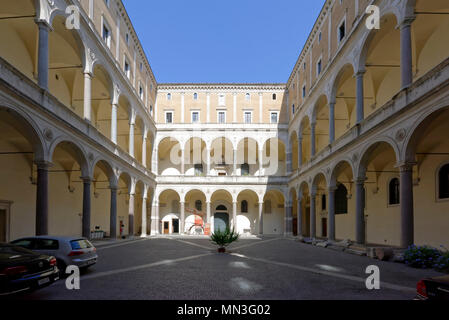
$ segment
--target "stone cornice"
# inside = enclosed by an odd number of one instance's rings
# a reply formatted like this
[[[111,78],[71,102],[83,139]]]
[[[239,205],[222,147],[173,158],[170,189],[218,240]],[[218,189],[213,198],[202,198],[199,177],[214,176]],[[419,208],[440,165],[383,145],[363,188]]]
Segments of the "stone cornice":
[[[250,84],[228,83],[205,84],[171,83],[167,83],[158,85],[158,90],[197,90],[206,91],[210,90],[223,91],[241,90],[264,91],[286,91],[286,84]]]

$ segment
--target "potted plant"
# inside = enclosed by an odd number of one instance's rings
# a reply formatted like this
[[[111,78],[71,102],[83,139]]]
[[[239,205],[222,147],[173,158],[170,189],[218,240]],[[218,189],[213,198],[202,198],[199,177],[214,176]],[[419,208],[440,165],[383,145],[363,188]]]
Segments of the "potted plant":
[[[226,251],[226,247],[228,246],[239,239],[239,234],[235,232],[235,230],[228,227],[225,231],[219,230],[215,231],[211,236],[211,241],[218,246],[218,252],[221,253],[225,253]]]

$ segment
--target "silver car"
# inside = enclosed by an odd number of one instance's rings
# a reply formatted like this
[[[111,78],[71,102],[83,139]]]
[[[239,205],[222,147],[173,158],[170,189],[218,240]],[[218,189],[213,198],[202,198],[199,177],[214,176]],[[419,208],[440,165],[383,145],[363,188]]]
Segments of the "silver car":
[[[64,275],[67,266],[74,265],[82,269],[86,269],[97,263],[98,256],[96,250],[96,249],[88,239],[80,237],[46,236],[36,236],[34,237],[29,237],[18,239],[10,243],[31,250],[35,252],[56,257],[58,267],[61,271]]]

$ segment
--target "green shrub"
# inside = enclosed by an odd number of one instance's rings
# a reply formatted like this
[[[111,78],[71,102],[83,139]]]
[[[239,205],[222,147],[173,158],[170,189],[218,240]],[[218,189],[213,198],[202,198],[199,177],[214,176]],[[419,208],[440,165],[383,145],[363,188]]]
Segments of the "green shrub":
[[[439,271],[449,273],[449,251],[447,251],[441,254],[441,255],[436,261],[433,267]]]
[[[224,248],[228,246],[239,239],[239,234],[235,232],[235,230],[228,227],[225,231],[218,230],[214,232],[211,236],[211,241],[217,245],[220,247],[218,248]]]
[[[434,267],[438,260],[442,254],[439,250],[426,246],[415,246],[413,245],[408,248],[404,254],[404,259],[406,264],[412,267],[417,268],[421,268],[425,269]]]

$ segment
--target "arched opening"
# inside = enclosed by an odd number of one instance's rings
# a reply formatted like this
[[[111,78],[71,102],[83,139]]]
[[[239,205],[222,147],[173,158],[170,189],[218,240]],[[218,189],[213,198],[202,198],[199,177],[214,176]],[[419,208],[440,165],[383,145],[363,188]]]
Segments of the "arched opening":
[[[449,41],[447,31],[449,28],[449,5],[447,1],[443,0],[435,0],[431,1],[417,0],[415,10],[416,19],[412,24],[412,34],[414,49],[414,66],[416,66],[416,70],[414,70],[414,78],[415,80],[424,75],[433,68],[449,57]]]
[[[338,215],[336,209],[335,220],[335,235],[336,239],[355,239],[355,195],[352,193],[355,192],[354,177],[352,167],[347,161],[340,161],[335,167],[332,173],[331,184],[337,188],[335,196],[335,206],[337,206],[337,192],[338,190],[339,203],[338,201],[339,208]],[[346,202],[344,198],[344,192],[346,188]]]
[[[271,138],[266,141],[264,145],[263,160],[263,176],[286,176],[286,148],[284,143],[280,139],[276,138]]]
[[[92,107],[91,122],[99,132],[100,132],[107,138],[111,139],[111,124],[112,102],[112,94],[113,86],[112,81],[107,71],[100,65],[95,65],[93,72],[91,105]]]
[[[200,138],[195,138],[195,137],[188,140],[185,145],[184,154],[185,160],[184,158],[185,166],[185,175],[190,176],[205,176],[206,174],[207,159],[206,158],[206,143]]]
[[[130,208],[136,209],[129,201],[134,201],[135,194],[131,194],[131,177],[126,173],[122,173],[118,179],[117,202],[117,217],[119,232],[119,236],[122,237],[130,235],[130,236],[134,235],[135,231],[136,212],[134,210],[131,214]]]
[[[335,99],[335,140],[342,136],[356,124],[356,81],[354,77],[354,70],[352,65],[346,64],[340,71],[334,83],[333,99]]]
[[[138,181],[136,184],[135,197],[134,228],[134,232],[136,235],[145,234],[148,234],[148,230],[150,230],[149,226],[151,221],[150,217],[151,209],[151,200],[149,196],[150,191],[147,191],[147,194],[145,194],[146,189],[142,181]],[[146,215],[146,232],[144,233],[142,229],[144,228],[142,219],[143,215]],[[143,209],[144,200],[146,205]]]
[[[302,139],[301,144],[301,151],[302,159],[300,159],[302,164],[305,164],[311,160],[312,156],[311,147],[312,149],[312,130],[310,126],[310,122],[308,117],[304,117],[301,122],[300,128],[301,132],[300,135]]]
[[[298,149],[299,145],[297,132],[296,134],[295,130],[291,135],[290,137],[290,141],[292,150],[292,167],[293,171],[297,171],[299,169],[299,165],[298,156],[299,156]]]
[[[259,174],[259,147],[257,141],[253,139],[249,138],[244,138],[238,143],[237,150],[237,176],[253,176]]]
[[[55,148],[52,155],[52,162],[53,166],[49,169],[49,223],[48,228],[49,234],[54,234],[68,236],[82,236],[82,230],[83,194],[83,182],[80,177],[85,176],[87,167],[87,162],[83,152],[77,145],[72,142],[65,141],[59,143]]]
[[[390,206],[395,205],[399,205],[400,203],[400,182],[399,178],[392,178],[389,183],[388,187],[388,191],[389,195],[388,203]]]
[[[211,199],[211,205],[213,212],[211,231],[223,230],[228,227],[232,228],[236,223],[238,221],[234,221],[234,213],[237,220],[237,212],[233,213],[233,197],[228,191],[224,190],[217,190],[212,194]],[[237,224],[237,229],[239,228]]]
[[[83,63],[84,57],[84,48],[81,40],[76,30],[70,30],[66,28],[65,23],[66,19],[62,16],[56,16],[52,23],[53,31],[49,33],[49,90],[57,99],[80,117],[84,117],[84,110],[83,106],[84,96],[84,77],[83,73],[84,69]]]
[[[255,191],[249,190],[244,190],[239,193],[237,200],[238,204],[237,213],[237,232],[242,235],[257,234],[258,230],[258,220],[259,222],[258,213],[259,215],[258,208],[259,204],[258,203],[258,196]]]
[[[400,39],[400,31],[397,27],[398,23],[395,15],[390,14],[382,17],[381,22],[382,28],[378,30],[373,30],[367,39],[363,53],[361,58],[365,60],[365,66],[366,72],[364,76],[364,105],[365,117],[386,104],[395,95],[401,90],[401,68]]]
[[[390,144],[385,142],[378,142],[371,145],[362,157],[361,166],[361,170],[366,172],[364,206],[365,214],[366,238],[368,243],[391,245],[400,245],[400,232],[396,232],[400,229],[400,207],[394,204],[388,204],[392,200],[389,194],[390,181],[398,181],[399,170],[396,166],[398,161],[394,150]],[[399,192],[399,183],[397,189]]]
[[[327,206],[323,207],[322,202],[322,198],[328,198],[327,186],[327,182],[324,174],[320,173],[314,178],[313,183],[313,188],[316,189],[315,206],[315,221],[311,220],[311,223],[315,223],[315,230],[317,237],[326,238],[329,236],[329,219],[328,215]],[[313,219],[313,217],[310,218]]]
[[[12,110],[0,107],[0,180],[3,182],[0,186],[0,217],[1,221],[0,234],[0,242],[8,242],[18,238],[33,235],[35,234],[35,227],[37,170],[34,161],[39,159],[42,155],[43,151],[42,144],[38,136],[30,123],[21,116]]]
[[[15,1],[3,1],[0,10],[0,30],[3,30],[0,34],[0,56],[16,68],[32,81],[37,82],[37,60],[38,28],[34,20],[36,15],[35,1],[31,0],[19,0]]]
[[[284,219],[285,215],[285,199],[284,195],[280,190],[272,189],[267,191],[264,197],[263,222],[263,226],[264,230],[263,234],[268,235],[280,235],[284,234],[284,227],[285,223]]]
[[[427,116],[418,123],[408,143],[406,156],[408,161],[417,162],[414,168],[413,177],[414,186],[413,190],[414,204],[414,230],[415,244],[420,245],[429,245],[437,247],[441,245],[449,246],[449,241],[445,235],[449,227],[449,219],[447,219],[447,213],[449,210],[449,202],[446,197],[446,183],[447,179],[446,172],[449,161],[449,142],[447,138],[447,123],[449,123],[449,108],[445,107]]]
[[[129,147],[130,138],[129,140],[130,129],[131,105],[129,101],[125,96],[121,95],[118,101],[117,116],[117,145],[125,152],[130,153],[130,145]]]
[[[298,222],[298,199],[296,191],[293,187],[291,190],[290,188],[290,195],[289,193],[292,209],[292,220],[290,229],[293,235],[296,236],[298,235],[298,228],[297,230]]]
[[[134,157],[140,164],[144,165],[142,155],[143,157],[143,148],[147,145],[143,146],[144,138],[143,140],[144,136],[145,125],[142,118],[138,116],[136,118],[134,129]]]
[[[167,234],[180,233],[181,229],[181,224],[180,199],[179,195],[176,191],[172,190],[164,190],[159,196],[159,216],[162,222],[162,229],[161,227],[162,234]]]
[[[181,173],[181,150],[179,141],[173,138],[169,137],[164,139],[159,143],[158,148],[158,165],[159,175],[166,176],[179,176]]]
[[[211,160],[211,175],[216,176],[230,176],[233,174],[234,154],[234,150],[232,142],[228,138],[221,137],[212,141],[211,146],[211,152],[210,156]]]
[[[304,237],[310,237],[310,206],[311,200],[309,187],[307,183],[303,182],[299,189],[299,193],[301,197],[301,201],[298,205],[298,214],[301,208],[301,218],[298,224],[297,229],[300,234]]]
[[[204,234],[206,227],[207,219],[206,196],[202,191],[198,190],[190,190],[185,196],[185,231],[187,234],[198,235]]]

